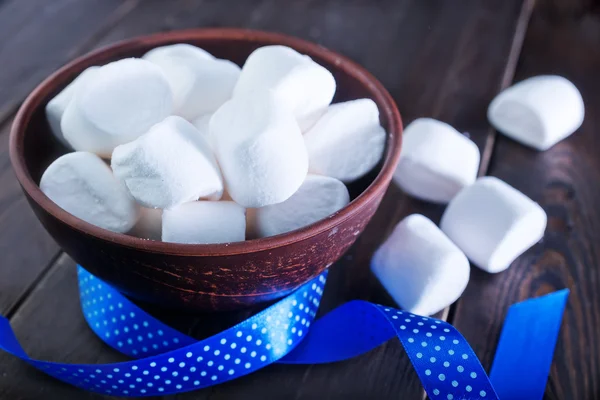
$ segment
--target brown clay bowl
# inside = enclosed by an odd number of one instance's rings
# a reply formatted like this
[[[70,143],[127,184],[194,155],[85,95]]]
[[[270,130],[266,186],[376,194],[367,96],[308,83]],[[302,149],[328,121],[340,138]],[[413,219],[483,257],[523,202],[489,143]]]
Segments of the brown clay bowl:
[[[396,105],[381,83],[363,68],[344,57],[313,43],[280,34],[237,29],[199,29],[151,35],[129,40],[97,50],[70,63],[42,82],[26,99],[15,118],[10,137],[10,156],[16,175],[33,210],[46,229],[67,254],[91,272],[133,298],[174,308],[203,311],[216,311],[236,309],[281,297],[319,274],[337,260],[354,242],[376,210],[388,186],[400,155],[402,124]],[[71,215],[49,200],[37,186],[44,170],[54,159],[67,151],[51,134],[44,113],[46,103],[87,67],[127,57],[140,56],[152,48],[179,42],[190,43],[201,47],[220,58],[229,59],[241,65],[252,51],[261,46],[275,44],[286,45],[308,55],[333,73],[338,86],[335,102],[365,97],[373,99],[379,107],[381,122],[389,134],[384,159],[369,175],[349,186],[353,199],[349,205],[332,216],[299,230],[272,237],[227,244],[203,245],[177,244],[146,240],[101,229]]]

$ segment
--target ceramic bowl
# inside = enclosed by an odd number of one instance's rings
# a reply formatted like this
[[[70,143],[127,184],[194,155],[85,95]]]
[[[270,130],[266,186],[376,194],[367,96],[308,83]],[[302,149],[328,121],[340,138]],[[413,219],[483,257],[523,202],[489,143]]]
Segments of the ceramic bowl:
[[[375,212],[389,184],[400,155],[402,124],[396,105],[381,83],[363,68],[346,58],[314,43],[275,33],[237,29],[198,29],[157,34],[132,39],[97,50],[73,61],[42,82],[28,97],[18,112],[11,130],[10,143],[10,156],[16,175],[31,206],[44,227],[68,255],[91,272],[133,298],[173,308],[197,311],[217,311],[237,309],[282,297],[321,272],[340,258],[355,241]],[[330,217],[298,230],[272,237],[227,244],[199,245],[164,243],[111,232],[84,222],[60,208],[42,193],[38,185],[42,173],[51,162],[68,151],[51,135],[44,111],[46,103],[86,68],[128,57],[138,57],[153,48],[174,43],[189,43],[205,49],[217,57],[231,60],[241,65],[252,51],[261,46],[279,44],[288,46],[308,55],[332,72],[337,82],[336,102],[365,97],[373,99],[379,108],[381,122],[388,133],[385,157],[371,173],[349,186],[352,199],[350,204]]]

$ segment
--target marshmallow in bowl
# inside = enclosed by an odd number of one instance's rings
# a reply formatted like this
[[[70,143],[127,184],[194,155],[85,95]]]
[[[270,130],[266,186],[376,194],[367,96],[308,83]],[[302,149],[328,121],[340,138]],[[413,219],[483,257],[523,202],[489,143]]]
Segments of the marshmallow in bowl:
[[[443,215],[440,225],[442,230],[467,256],[475,265],[490,273],[496,273],[507,269],[516,258],[540,240],[543,236],[547,222],[546,213],[539,205],[517,190],[506,183],[494,177],[484,177],[479,179],[472,185],[462,190],[449,204]]]
[[[480,151],[475,143],[444,122],[429,118],[420,118],[409,124],[405,129],[403,135],[403,147],[398,166],[394,174],[394,182],[407,193],[419,199],[436,203],[447,203],[462,189],[475,181],[478,171],[480,159]]]
[[[185,43],[176,43],[178,44],[167,45],[154,48],[143,55],[142,58],[152,62],[154,62],[165,58],[182,56],[184,57],[189,56],[193,56],[199,59],[208,60],[214,60],[215,58],[213,55],[203,49],[196,46]]]
[[[234,90],[234,96],[250,94],[257,90],[272,90],[279,101],[291,110],[298,122],[300,129],[304,132],[310,128],[325,111],[332,100],[336,89],[336,84],[333,75],[325,68],[313,61],[309,56],[303,55],[288,47],[279,45],[259,47],[250,55],[246,61]]]
[[[138,208],[135,202],[123,184],[113,176],[111,170],[97,155],[87,152],[73,152],[62,156],[53,162],[46,170],[42,176],[40,183],[40,188],[44,194],[64,210],[81,219],[96,226],[115,232],[122,233],[129,231],[138,219]]]
[[[79,85],[81,85],[92,76],[93,72],[99,68],[98,66],[91,66],[85,70],[59,93],[55,97],[50,100],[46,106],[45,111],[49,124],[51,130],[54,135],[61,143],[67,147],[71,147],[70,146],[64,137],[61,128],[61,120],[64,113]]]
[[[520,82],[498,94],[491,103],[488,109],[488,118],[491,124],[499,131],[515,140],[539,150],[546,150],[571,134],[581,126],[584,118],[584,104],[580,93],[573,83],[561,76],[536,76]]]
[[[403,219],[394,229],[390,236],[375,253],[371,261],[371,269],[384,287],[399,306],[408,311],[420,315],[429,316],[447,307],[457,300],[466,288],[470,274],[469,261],[462,251],[429,219],[419,214],[412,214]]]
[[[304,134],[304,139],[309,158],[309,169],[311,173],[329,176],[347,183],[351,182],[361,177],[371,170],[380,160],[384,152],[386,137],[386,132],[379,124],[379,112],[376,104],[370,99],[359,99],[330,105],[326,112],[309,131]]]
[[[206,114],[195,119],[191,121],[196,128],[208,141],[212,148],[214,146],[214,142],[212,137],[210,134],[209,125],[212,114]]]
[[[349,203],[349,194],[345,185],[337,179],[323,176],[309,174],[296,193],[284,202],[252,210],[253,231],[260,237],[272,236],[304,227],[327,217],[338,211]]]
[[[165,209],[202,198],[218,200],[224,191],[220,172],[208,142],[191,123],[178,116],[171,116],[155,125],[145,134],[134,141],[117,147],[113,152],[111,164],[115,175],[123,181],[135,199],[144,207]]]
[[[128,232],[130,235],[145,239],[160,241],[162,232],[162,210],[153,208],[140,207],[139,219],[132,229]]]
[[[169,210],[164,210],[162,220],[162,240],[168,242],[194,244],[227,243],[245,240],[246,220],[245,209],[233,201],[197,201],[179,205]]]
[[[65,111],[61,123],[61,129],[66,140],[75,150],[88,151],[108,158],[116,146],[135,140],[155,124],[167,117],[172,112],[172,96],[170,86],[160,68],[148,61],[137,59],[123,59],[103,66],[96,70],[90,78],[85,80],[84,84],[77,87],[72,100]]]
[[[255,208],[283,202],[293,195],[305,179],[308,168],[308,160],[301,132],[293,115],[270,91],[257,91],[247,94],[235,96],[214,113],[209,124],[210,134],[213,138],[215,152],[224,177],[227,191],[234,201],[246,208]]]
[[[202,115],[213,113],[226,101],[232,96],[233,90],[240,74],[240,66],[228,60],[217,59],[204,50],[188,44],[177,44],[157,48],[146,53],[142,58],[155,64],[161,68],[169,83],[173,94],[173,113],[191,121]]]

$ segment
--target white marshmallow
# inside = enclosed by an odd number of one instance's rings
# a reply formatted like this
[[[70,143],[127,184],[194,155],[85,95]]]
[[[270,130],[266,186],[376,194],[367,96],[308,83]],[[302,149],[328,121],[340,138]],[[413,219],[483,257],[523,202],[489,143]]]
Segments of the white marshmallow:
[[[182,204],[170,210],[164,210],[162,224],[162,241],[169,242],[195,244],[226,243],[245,240],[246,218],[244,208],[232,201],[221,201],[217,202],[207,201],[199,201]]]
[[[172,98],[170,86],[160,68],[148,61],[137,59],[125,59],[105,65],[96,70],[91,77],[78,87],[62,118],[61,127],[64,137],[74,149],[93,152],[103,157],[108,157],[116,146],[132,141],[147,131],[151,126],[167,117],[172,112]]]
[[[177,44],[154,49],[145,54],[142,58],[159,66],[164,73],[171,87],[173,95],[173,113],[191,121],[201,115],[213,113],[226,101],[232,96],[233,90],[240,74],[240,67],[234,63],[228,60],[217,59],[203,50],[187,44]]]
[[[296,193],[284,202],[260,208],[254,210],[253,223],[256,233],[260,237],[271,236],[295,230],[304,227],[327,217],[338,211],[349,203],[349,194],[345,185],[337,179],[318,175],[308,175]]]
[[[211,135],[210,136],[209,124],[213,114],[207,114],[197,118],[192,121],[192,123],[201,134],[206,138],[210,145],[214,148],[214,141]]]
[[[294,114],[302,131],[308,130],[324,112],[333,99],[336,87],[335,79],[329,71],[315,62],[310,57],[301,54],[286,46],[274,45],[259,48],[250,55],[245,63],[234,91],[234,95],[247,95],[258,89],[269,89],[273,91],[278,100],[288,107]]]
[[[54,135],[61,143],[67,147],[71,147],[70,146],[64,137],[61,128],[61,120],[64,113],[74,94],[79,86],[93,75],[93,72],[99,68],[98,66],[91,66],[83,71],[68,85],[64,89],[48,102],[45,109],[46,114],[51,130]]]
[[[215,58],[212,54],[196,46],[185,43],[177,43],[179,44],[168,45],[155,48],[149,51],[142,56],[142,58],[152,62],[166,58],[176,56],[174,57],[181,56],[185,57],[191,55],[199,59],[208,60],[214,60]]]
[[[517,190],[495,177],[482,177],[470,186],[461,191],[449,204],[442,218],[440,226],[442,230],[467,256],[473,263],[482,269],[491,273],[496,273],[507,269],[516,258],[540,240],[543,236],[547,222],[546,213],[539,205]]]
[[[355,180],[361,177],[371,170],[380,160],[384,152],[386,137],[386,132],[379,124],[379,112],[375,103],[369,99],[360,99],[331,105],[310,131],[305,133],[304,138],[309,158],[309,170],[313,173],[333,177],[347,183]]]
[[[158,241],[161,241],[162,229],[162,210],[152,208],[140,207],[140,215],[139,219],[135,225],[128,234],[141,238]]]
[[[183,203],[203,198],[216,200],[221,197],[223,189],[221,175],[209,145],[205,138],[188,122],[179,116],[171,116],[154,126],[145,134],[133,142],[119,146],[113,152],[112,167],[116,176],[124,181],[132,195],[141,205],[151,208],[170,208]]]
[[[480,159],[480,153],[476,144],[446,123],[428,118],[420,118],[409,124],[403,132],[403,146],[400,160],[394,175],[394,180],[406,193],[423,200],[438,203],[447,203],[463,188],[471,184],[476,180]]]
[[[429,316],[449,306],[459,298],[468,284],[470,272],[469,262],[466,257],[460,250],[432,221],[420,214],[412,214],[402,220],[395,228],[390,236],[375,253],[371,261],[371,269],[394,300],[404,309],[412,313]]]
[[[248,96],[242,95],[236,96],[221,107],[210,120],[210,135],[214,138],[215,150],[226,184],[227,191],[235,202],[247,208],[260,207],[285,201],[296,192],[306,177],[308,166],[308,159],[300,130],[292,114],[268,91],[257,91]]]
[[[110,168],[97,155],[86,152],[73,152],[62,156],[53,162],[46,170],[42,176],[40,183],[41,190],[55,203],[69,213],[89,223],[111,231],[122,233],[129,231],[136,222],[138,217],[138,208],[134,201],[123,184],[113,176]]]
[[[581,126],[584,118],[584,103],[579,91],[568,79],[558,76],[536,76],[520,82],[498,94],[491,103],[488,109],[488,118],[491,124],[502,133],[524,144],[539,150],[546,150],[558,142],[570,135]]]

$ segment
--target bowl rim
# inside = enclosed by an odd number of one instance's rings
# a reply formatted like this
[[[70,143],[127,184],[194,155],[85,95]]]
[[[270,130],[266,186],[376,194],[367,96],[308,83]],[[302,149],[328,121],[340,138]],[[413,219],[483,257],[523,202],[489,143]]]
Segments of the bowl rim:
[[[235,28],[197,28],[135,37],[105,46],[85,54],[68,63],[45,79],[30,93],[17,112],[10,131],[9,152],[12,165],[18,180],[25,193],[47,213],[70,227],[84,234],[140,251],[152,253],[171,254],[179,256],[227,256],[264,251],[302,241],[327,231],[349,219],[370,202],[375,200],[379,193],[385,190],[391,179],[399,159],[402,139],[402,120],[394,100],[381,83],[364,68],[349,59],[318,44],[284,34],[265,31]],[[387,133],[387,147],[381,169],[375,178],[364,191],[342,209],[326,218],[296,230],[273,236],[237,242],[214,244],[185,244],[148,240],[103,229],[77,218],[55,204],[43,193],[26,168],[23,146],[25,131],[34,112],[57,87],[66,83],[75,70],[82,70],[93,59],[146,46],[156,47],[179,42],[185,42],[198,39],[211,40],[224,39],[246,41],[256,41],[266,44],[279,44],[292,47],[303,53],[324,59],[358,81],[370,91],[378,106],[380,114],[385,114],[389,125]]]

